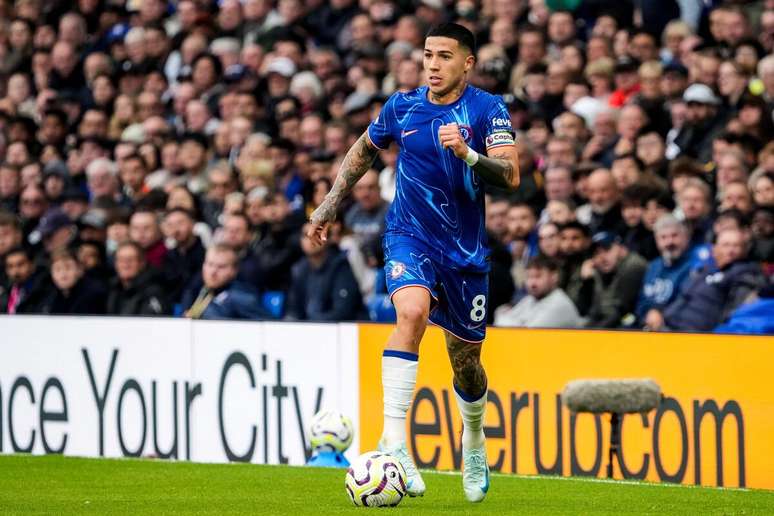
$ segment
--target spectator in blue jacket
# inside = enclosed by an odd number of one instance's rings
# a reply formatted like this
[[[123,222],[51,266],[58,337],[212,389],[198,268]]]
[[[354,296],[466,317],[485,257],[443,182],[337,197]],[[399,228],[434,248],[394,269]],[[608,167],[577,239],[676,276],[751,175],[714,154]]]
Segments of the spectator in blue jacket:
[[[662,310],[654,310],[646,325],[646,329],[657,330],[709,331],[727,319],[732,311],[748,300],[751,295],[765,284],[765,280],[759,264],[744,260],[748,244],[743,232],[736,229],[725,229],[718,234],[713,248],[714,266],[708,265],[693,275],[686,283],[678,298]]]
[[[238,256],[236,251],[230,246],[223,244],[215,244],[207,250],[202,270],[202,278],[199,288],[189,289],[183,299],[183,306],[187,308],[184,316],[195,319],[238,319],[257,320],[270,318],[268,314],[262,307],[261,301],[257,290],[250,285],[237,281],[238,267]]]
[[[691,269],[691,254],[688,250],[689,240],[688,228],[670,213],[658,219],[654,227],[656,243],[661,256],[650,262],[646,271],[636,310],[636,315],[641,323],[647,323],[651,310],[661,310],[676,298],[684,282],[689,276]]]
[[[292,282],[289,294],[288,318],[298,320],[327,321],[346,321],[356,320],[365,316],[359,287],[345,255],[330,240],[320,247],[315,246],[306,235],[308,229],[306,224],[302,230],[301,246],[305,256],[292,268]]]

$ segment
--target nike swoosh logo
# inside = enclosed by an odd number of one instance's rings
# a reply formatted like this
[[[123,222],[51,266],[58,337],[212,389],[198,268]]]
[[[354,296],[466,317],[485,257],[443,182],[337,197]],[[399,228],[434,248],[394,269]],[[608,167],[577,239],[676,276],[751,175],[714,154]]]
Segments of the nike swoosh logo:
[[[402,139],[419,131],[416,129],[413,130],[407,131],[402,131],[401,135]]]

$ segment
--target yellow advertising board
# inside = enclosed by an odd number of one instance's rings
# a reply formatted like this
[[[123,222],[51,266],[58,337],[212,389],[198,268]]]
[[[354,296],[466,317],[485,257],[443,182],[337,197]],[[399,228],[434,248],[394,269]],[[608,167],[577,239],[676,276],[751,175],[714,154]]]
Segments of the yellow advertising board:
[[[560,330],[538,330],[489,328],[481,358],[488,374],[489,392],[486,419],[488,455],[491,469],[507,473],[606,477],[610,428],[609,416],[573,415],[561,404],[559,395],[567,381],[588,378],[653,378],[661,386],[664,397],[659,409],[645,416],[637,414],[624,416],[622,428],[623,469],[614,461],[613,477],[714,486],[774,488],[774,339],[767,337]],[[416,394],[408,417],[409,447],[419,467],[459,470],[461,463],[461,422],[451,386],[452,375],[441,330],[430,326],[422,342]],[[360,416],[361,450],[376,448],[382,424],[381,351],[392,326],[360,324]]]

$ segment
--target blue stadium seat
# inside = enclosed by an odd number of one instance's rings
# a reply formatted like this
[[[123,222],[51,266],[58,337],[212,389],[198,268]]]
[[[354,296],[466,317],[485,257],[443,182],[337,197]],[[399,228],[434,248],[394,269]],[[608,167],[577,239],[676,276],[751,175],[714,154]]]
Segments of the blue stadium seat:
[[[366,302],[370,320],[376,322],[395,322],[397,317],[394,307],[391,302],[389,294],[375,294]]]
[[[277,319],[281,319],[284,315],[286,294],[282,291],[268,291],[262,294],[262,303],[265,310],[269,312],[271,316]]]

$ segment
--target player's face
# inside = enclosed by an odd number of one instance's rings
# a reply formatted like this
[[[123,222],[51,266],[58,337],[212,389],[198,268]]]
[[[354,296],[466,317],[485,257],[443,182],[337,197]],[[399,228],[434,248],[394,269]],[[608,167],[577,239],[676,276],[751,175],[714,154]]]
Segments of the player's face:
[[[451,38],[434,36],[426,38],[424,52],[424,74],[425,80],[431,92],[436,95],[442,96],[454,90],[464,80],[465,76],[473,67],[475,59],[467,48],[461,46],[457,40]]]

